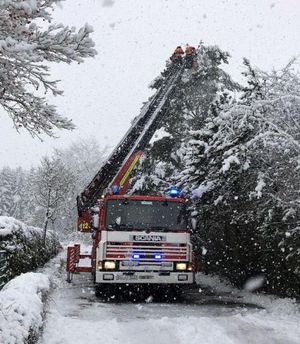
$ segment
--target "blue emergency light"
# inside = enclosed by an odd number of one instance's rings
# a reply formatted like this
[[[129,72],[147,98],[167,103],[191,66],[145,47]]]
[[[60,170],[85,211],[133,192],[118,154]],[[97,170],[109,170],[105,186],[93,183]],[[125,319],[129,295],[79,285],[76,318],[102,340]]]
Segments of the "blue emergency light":
[[[133,254],[132,258],[135,259],[140,259],[140,255],[138,254]]]
[[[178,197],[181,195],[181,191],[178,187],[172,186],[170,187],[166,190],[167,195],[168,195],[173,198]]]
[[[162,255],[158,254],[156,254],[155,257],[155,259],[162,259]]]
[[[114,195],[118,195],[120,192],[120,187],[117,185],[113,185],[111,188],[112,194]]]

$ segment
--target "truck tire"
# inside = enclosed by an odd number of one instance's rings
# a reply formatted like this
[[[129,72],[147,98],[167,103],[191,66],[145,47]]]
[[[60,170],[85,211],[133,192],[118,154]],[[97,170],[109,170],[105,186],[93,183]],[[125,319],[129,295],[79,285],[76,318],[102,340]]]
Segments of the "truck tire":
[[[171,297],[174,301],[178,301],[181,297],[183,292],[183,287],[181,286],[172,286],[170,291],[170,295]]]
[[[96,284],[95,287],[95,296],[98,297],[102,297],[104,294],[104,289],[102,285]]]

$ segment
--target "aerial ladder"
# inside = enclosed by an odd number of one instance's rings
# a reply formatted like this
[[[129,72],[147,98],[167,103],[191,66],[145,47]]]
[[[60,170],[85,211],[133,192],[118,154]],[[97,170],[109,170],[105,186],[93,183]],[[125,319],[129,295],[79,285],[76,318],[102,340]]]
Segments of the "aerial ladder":
[[[112,186],[120,188],[119,194],[125,194],[127,190],[130,174],[143,154],[145,148],[151,139],[158,127],[163,115],[164,106],[172,95],[174,88],[184,69],[184,66],[175,64],[170,66],[168,71],[168,75],[161,86],[151,98],[143,107],[139,116],[137,116],[129,129],[107,159],[102,165],[93,179],[83,192],[77,197],[78,221],[78,229],[82,232],[91,232],[91,209],[97,202]]]
[[[186,221],[185,212],[185,199],[179,196],[178,188],[170,188],[168,196],[130,196],[126,195],[131,172],[135,167],[156,130],[158,129],[167,103],[171,98],[177,83],[181,77],[185,67],[183,64],[173,63],[167,70],[167,75],[157,91],[143,107],[139,116],[135,118],[130,128],[104,163],[88,186],[77,198],[78,220],[78,231],[83,232],[91,232],[93,240],[92,252],[88,254],[81,254],[80,245],[68,246],[66,270],[68,274],[67,281],[71,282],[74,272],[92,272],[96,286],[96,292],[102,288],[114,284],[126,283],[151,284],[169,284],[173,285],[193,283],[194,279],[194,270],[193,257],[189,231]],[[80,259],[90,259],[91,264],[84,267],[80,265]]]

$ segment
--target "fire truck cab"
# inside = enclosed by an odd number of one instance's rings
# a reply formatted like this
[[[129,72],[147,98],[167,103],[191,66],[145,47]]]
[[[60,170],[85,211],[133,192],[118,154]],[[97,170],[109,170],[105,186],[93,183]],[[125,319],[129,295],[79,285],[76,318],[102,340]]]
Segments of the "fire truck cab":
[[[143,196],[136,196],[112,195],[104,198],[101,202],[99,209],[99,230],[95,232],[95,278],[95,284],[146,284],[168,284],[173,285],[190,284],[194,282],[192,246],[190,242],[190,235],[187,220],[185,199],[175,197]]]

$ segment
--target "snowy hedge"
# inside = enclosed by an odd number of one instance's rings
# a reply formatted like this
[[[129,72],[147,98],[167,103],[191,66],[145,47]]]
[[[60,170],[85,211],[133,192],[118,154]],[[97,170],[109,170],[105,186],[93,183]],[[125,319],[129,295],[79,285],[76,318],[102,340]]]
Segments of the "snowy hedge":
[[[22,273],[34,270],[45,263],[58,252],[59,246],[59,242],[57,237],[54,233],[49,231],[46,238],[46,243],[44,246],[43,237],[43,232],[41,229],[27,225],[11,217],[0,216],[0,251],[6,251],[7,268],[5,269],[4,278],[7,281]]]
[[[45,295],[49,290],[50,286],[49,278],[45,275],[40,273],[26,273],[17,277],[6,284],[0,293],[0,343],[11,344],[33,343],[37,340],[39,332],[42,326],[44,309],[43,306],[43,299]]]

